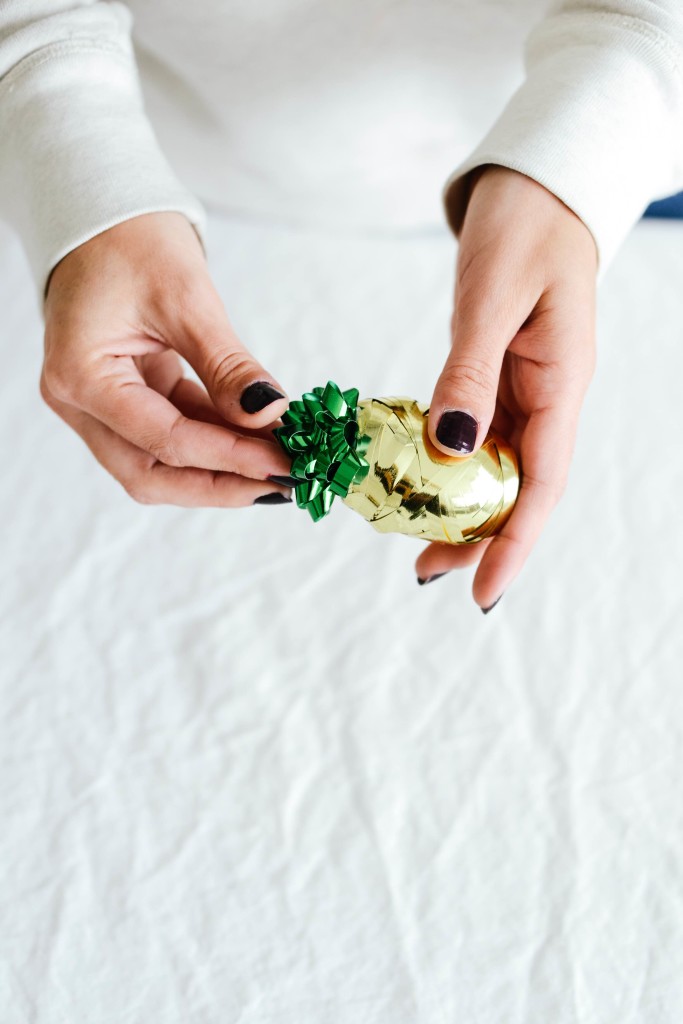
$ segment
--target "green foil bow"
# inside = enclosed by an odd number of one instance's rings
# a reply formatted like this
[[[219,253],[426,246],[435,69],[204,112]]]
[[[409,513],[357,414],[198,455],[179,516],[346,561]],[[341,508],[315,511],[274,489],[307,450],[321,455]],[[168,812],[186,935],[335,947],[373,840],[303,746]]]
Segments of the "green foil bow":
[[[298,508],[306,508],[315,522],[329,513],[335,494],[345,498],[353,481],[363,479],[369,471],[369,465],[364,456],[370,440],[367,436],[359,437],[356,409],[359,393],[356,388],[342,392],[336,383],[328,381],[325,387],[314,387],[311,392],[304,393],[301,400],[293,400],[283,415],[283,425],[272,430],[282,448],[292,457],[291,476],[300,481],[294,490]]]

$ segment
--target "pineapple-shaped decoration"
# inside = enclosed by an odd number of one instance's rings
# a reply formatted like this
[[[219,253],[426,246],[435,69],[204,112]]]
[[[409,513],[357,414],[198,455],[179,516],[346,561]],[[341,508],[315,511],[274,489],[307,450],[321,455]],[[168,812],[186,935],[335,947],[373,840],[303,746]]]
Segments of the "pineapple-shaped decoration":
[[[426,540],[455,544],[477,542],[498,532],[511,513],[519,488],[519,465],[513,448],[492,430],[477,453],[462,457],[448,457],[433,446],[427,434],[428,408],[412,399],[403,397],[358,400],[358,389],[341,390],[332,380],[324,388],[316,387],[291,403],[273,434],[292,459],[291,475],[298,481],[295,492],[297,506],[308,510],[315,522],[327,514],[336,495],[382,532],[399,532]]]

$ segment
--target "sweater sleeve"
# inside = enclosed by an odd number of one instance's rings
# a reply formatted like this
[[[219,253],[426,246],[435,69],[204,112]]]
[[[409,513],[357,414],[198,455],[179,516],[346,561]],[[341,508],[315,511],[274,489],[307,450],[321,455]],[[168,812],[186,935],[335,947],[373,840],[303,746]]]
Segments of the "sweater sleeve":
[[[525,49],[526,79],[478,146],[445,182],[443,197],[447,221],[457,236],[461,229],[468,197],[467,174],[476,167],[489,163],[505,166],[531,177],[552,192],[582,219],[597,243],[600,276],[650,201],[683,189],[683,0],[567,0],[555,6],[529,36]]]
[[[145,114],[130,36],[131,14],[122,3],[84,0],[3,0],[0,4],[0,215],[18,231],[26,250],[41,302],[50,271],[65,254],[109,227],[144,212],[177,211],[187,216],[203,242],[206,216],[201,205],[178,180],[161,151]]]

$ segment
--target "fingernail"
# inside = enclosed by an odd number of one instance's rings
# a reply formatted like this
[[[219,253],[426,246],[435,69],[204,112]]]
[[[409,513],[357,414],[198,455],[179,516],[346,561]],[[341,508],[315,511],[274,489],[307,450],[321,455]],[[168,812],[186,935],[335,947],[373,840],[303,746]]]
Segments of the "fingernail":
[[[436,436],[440,443],[458,452],[465,453],[472,452],[476,441],[478,426],[477,420],[463,411],[449,410],[442,414],[436,429]]]
[[[279,492],[271,492],[256,498],[253,503],[254,504],[275,505],[285,503],[291,503],[293,499]]]
[[[268,475],[267,480],[272,481],[284,486],[291,487],[295,487],[302,482],[292,476]]]
[[[417,577],[418,585],[423,585],[431,582],[447,574],[445,572],[432,575],[426,578]]]
[[[498,603],[503,595],[502,593],[497,600],[492,604],[486,608],[484,608],[480,609],[482,610],[483,614],[488,614]]]
[[[256,381],[248,386],[243,392],[240,398],[240,404],[245,411],[249,413],[255,413],[278,399],[285,397],[283,394],[267,381]]]

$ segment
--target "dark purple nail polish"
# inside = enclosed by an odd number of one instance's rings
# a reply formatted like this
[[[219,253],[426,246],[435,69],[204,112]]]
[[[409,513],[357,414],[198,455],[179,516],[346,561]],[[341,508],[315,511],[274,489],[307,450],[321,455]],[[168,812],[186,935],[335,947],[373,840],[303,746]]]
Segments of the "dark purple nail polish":
[[[417,577],[418,585],[424,585],[433,581],[447,574],[445,572],[443,573],[434,574],[426,578]]]
[[[478,428],[478,423],[473,417],[463,411],[449,410],[442,414],[436,429],[436,436],[440,443],[460,453],[472,453],[475,444]]]
[[[284,486],[291,487],[295,487],[302,482],[296,478],[290,476],[268,475],[267,479]]]
[[[248,386],[243,392],[240,398],[240,406],[248,413],[254,413],[259,411],[278,399],[283,398],[283,394],[267,381],[256,381]]]
[[[286,503],[291,503],[293,499],[279,492],[272,492],[267,494],[259,496],[254,500],[253,504],[274,505]]]
[[[498,603],[503,595],[501,594],[497,600],[492,604],[486,608],[482,608],[481,611],[482,609],[483,614],[488,614]]]

